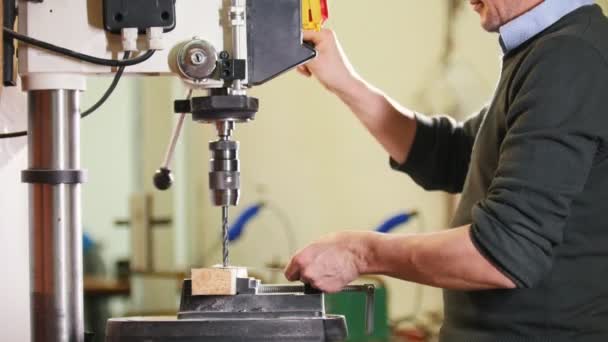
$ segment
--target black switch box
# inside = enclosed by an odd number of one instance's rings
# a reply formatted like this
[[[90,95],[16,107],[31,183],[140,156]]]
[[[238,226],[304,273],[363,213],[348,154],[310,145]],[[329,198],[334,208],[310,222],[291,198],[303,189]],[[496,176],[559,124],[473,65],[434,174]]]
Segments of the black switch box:
[[[165,32],[172,31],[175,27],[176,23],[175,0],[103,0],[103,9],[104,25],[106,30],[113,33],[121,33],[121,29],[126,28],[138,28],[139,33],[145,33],[145,29],[151,27],[163,27]]]

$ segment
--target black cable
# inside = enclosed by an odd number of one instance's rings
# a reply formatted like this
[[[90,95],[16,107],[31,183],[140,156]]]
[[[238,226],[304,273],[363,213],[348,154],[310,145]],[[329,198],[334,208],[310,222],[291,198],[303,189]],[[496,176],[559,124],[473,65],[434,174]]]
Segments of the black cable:
[[[81,118],[85,118],[94,112],[102,106],[108,99],[112,94],[116,88],[125,70],[126,66],[121,66],[117,71],[114,77],[112,82],[108,88],[103,95],[95,104],[85,111],[81,113]],[[0,133],[0,139],[16,138],[19,137],[27,136],[27,131],[19,131],[21,132],[3,133],[5,134]],[[124,53],[123,60],[127,60],[130,56],[130,52],[128,51]]]
[[[21,132],[16,132],[10,133],[0,134],[0,139],[16,138],[20,137],[27,136],[27,131],[19,131]]]
[[[156,50],[150,50],[139,56],[132,59],[123,60],[105,59],[84,54],[46,42],[35,39],[19,33],[7,28],[3,28],[4,35],[30,45],[64,55],[68,57],[94,64],[113,67],[130,66],[141,63],[152,57]]]
[[[92,106],[87,110],[81,113],[81,118],[85,118],[101,107],[107,100],[110,97],[117,86],[125,70],[126,66],[121,66],[117,71],[114,77],[112,82],[106,91],[100,99]],[[127,60],[130,56],[130,52],[126,51],[123,56],[123,60]]]

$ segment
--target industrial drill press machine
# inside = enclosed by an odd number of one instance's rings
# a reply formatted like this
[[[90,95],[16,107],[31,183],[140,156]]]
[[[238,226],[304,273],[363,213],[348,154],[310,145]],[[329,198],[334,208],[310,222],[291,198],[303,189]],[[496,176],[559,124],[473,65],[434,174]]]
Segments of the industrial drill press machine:
[[[4,71],[10,75],[14,40],[19,40],[18,71],[29,100],[28,120],[29,167],[22,175],[23,181],[30,184],[30,225],[32,340],[55,342],[86,341],[83,320],[82,241],[80,188],[87,176],[80,166],[80,114],[79,95],[85,89],[87,76],[123,73],[148,77],[171,75],[179,77],[191,91],[187,98],[175,100],[175,111],[180,117],[162,165],[153,181],[160,190],[167,190],[173,181],[170,168],[171,158],[185,117],[190,114],[195,122],[215,125],[218,138],[208,144],[211,153],[209,183],[213,204],[221,208],[224,245],[221,268],[201,270],[206,277],[184,281],[180,309],[176,318],[126,318],[109,320],[105,339],[109,342],[142,341],[340,341],[347,337],[345,317],[326,315],[322,293],[305,285],[265,285],[247,275],[246,269],[230,267],[227,243],[228,209],[238,203],[240,193],[239,144],[231,138],[236,125],[253,120],[259,108],[259,99],[248,96],[247,91],[315,57],[314,47],[302,42],[302,29],[319,29],[327,16],[326,0],[20,0],[4,2]],[[350,286],[345,291],[364,291],[367,295],[368,326],[373,326],[373,286]],[[220,281],[230,289],[218,292],[206,291],[223,274],[227,277]],[[192,97],[194,91],[206,90],[206,96]],[[18,12],[18,29],[13,28]]]

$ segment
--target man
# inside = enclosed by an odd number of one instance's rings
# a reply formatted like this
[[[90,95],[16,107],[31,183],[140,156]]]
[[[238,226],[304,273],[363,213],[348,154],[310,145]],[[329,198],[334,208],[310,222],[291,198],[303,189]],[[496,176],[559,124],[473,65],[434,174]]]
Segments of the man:
[[[320,57],[299,70],[316,78],[347,105],[390,154],[392,167],[407,173],[426,189],[463,194],[451,229],[431,234],[409,235],[385,235],[362,232],[343,232],[326,237],[299,252],[285,271],[287,279],[303,281],[328,292],[336,291],[363,274],[381,274],[445,289],[445,319],[440,341],[505,341],[608,341],[608,130],[608,21],[592,0],[470,0],[471,5],[480,15],[483,29],[500,34],[500,43],[504,53],[501,77],[494,98],[479,114],[463,123],[457,123],[445,117],[426,118],[400,107],[357,75],[332,32],[305,33],[305,39],[314,42]]]

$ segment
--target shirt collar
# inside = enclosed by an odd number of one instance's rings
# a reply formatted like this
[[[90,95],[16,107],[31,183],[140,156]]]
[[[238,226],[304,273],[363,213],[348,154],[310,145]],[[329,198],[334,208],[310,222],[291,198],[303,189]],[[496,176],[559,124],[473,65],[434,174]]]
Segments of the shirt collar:
[[[500,37],[500,43],[504,53],[511,51],[546,29],[568,14],[583,6],[594,4],[594,0],[545,0],[534,8],[504,25],[499,29]]]

